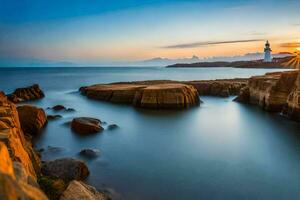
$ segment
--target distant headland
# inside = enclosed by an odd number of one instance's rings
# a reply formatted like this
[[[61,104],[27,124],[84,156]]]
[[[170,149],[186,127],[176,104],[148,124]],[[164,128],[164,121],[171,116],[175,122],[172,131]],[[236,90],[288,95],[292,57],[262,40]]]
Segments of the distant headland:
[[[271,62],[264,62],[263,58],[262,60],[244,61],[224,62],[220,61],[216,62],[207,62],[187,63],[179,63],[172,65],[168,65],[167,68],[190,68],[219,67],[224,67],[243,68],[285,68],[289,69],[293,67],[287,66],[286,63],[294,56],[286,56],[288,57],[278,58],[273,58]]]

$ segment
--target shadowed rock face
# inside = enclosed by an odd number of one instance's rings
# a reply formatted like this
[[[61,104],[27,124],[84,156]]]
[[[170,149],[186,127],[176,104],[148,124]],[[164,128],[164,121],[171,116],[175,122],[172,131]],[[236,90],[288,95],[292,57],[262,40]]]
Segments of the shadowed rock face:
[[[9,100],[15,103],[24,102],[26,101],[39,99],[44,97],[45,96],[43,92],[40,88],[39,85],[35,84],[29,87],[21,88],[16,89],[12,94],[7,95]]]
[[[82,93],[90,98],[118,103],[124,103],[131,104],[138,107],[147,108],[157,109],[162,108],[170,109],[177,108],[185,108],[199,104],[199,96],[197,90],[193,86],[176,82],[166,83],[162,81],[158,81],[157,83],[151,82],[148,83],[144,82],[126,83],[106,84],[92,85],[94,86],[84,87],[80,89]]]
[[[39,134],[44,126],[46,125],[47,121],[47,117],[44,110],[40,108],[38,108],[34,106],[28,105],[23,105],[25,106],[21,106],[17,107],[17,109],[19,116],[20,121],[22,129],[26,134],[33,135]]]
[[[48,161],[44,163],[43,163],[41,171],[43,175],[48,176],[52,178],[58,178],[63,180],[66,182],[68,182],[72,180],[82,180],[86,178],[89,174],[89,172],[88,168],[84,162],[82,161],[71,158],[62,158],[64,159],[59,159],[52,161]]]

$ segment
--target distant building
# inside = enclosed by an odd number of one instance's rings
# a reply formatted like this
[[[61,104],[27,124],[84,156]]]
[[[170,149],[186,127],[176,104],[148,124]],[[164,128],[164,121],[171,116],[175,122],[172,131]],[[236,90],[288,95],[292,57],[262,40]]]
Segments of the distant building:
[[[267,41],[265,45],[264,52],[264,62],[272,62],[272,58],[271,53],[272,51],[270,47],[269,41]]]

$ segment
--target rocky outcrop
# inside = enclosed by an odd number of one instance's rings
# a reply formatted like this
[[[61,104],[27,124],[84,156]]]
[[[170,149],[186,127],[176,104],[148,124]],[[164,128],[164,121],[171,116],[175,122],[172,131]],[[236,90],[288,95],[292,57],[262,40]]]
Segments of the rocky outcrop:
[[[39,134],[44,126],[46,125],[47,121],[47,117],[45,112],[42,108],[38,108],[34,106],[29,105],[25,105],[23,106],[18,106],[17,109],[21,125],[21,127],[24,132],[25,133],[29,135],[34,135]]]
[[[281,112],[283,108],[287,103],[288,96],[289,96],[295,86],[296,79],[299,73],[296,71],[291,71],[287,72],[268,73],[263,76],[255,76],[250,78],[247,85],[240,93],[236,100],[242,102],[259,105],[259,106],[268,111],[277,112]]]
[[[248,79],[228,79],[223,80],[219,79],[221,80],[198,81],[190,81],[186,83],[192,85],[197,89],[200,96],[215,96],[226,97],[234,95],[238,95],[241,89],[242,88],[246,86],[247,84]]]
[[[80,89],[82,93],[90,98],[118,103],[124,103],[131,104],[138,107],[158,109],[161,108],[171,109],[176,108],[185,108],[197,105],[199,104],[199,95],[196,89],[191,85],[176,82],[152,81],[147,82],[118,83],[114,84],[102,84],[94,85],[87,87],[83,87]]]
[[[44,163],[43,163],[41,171],[44,176],[46,176],[50,177],[54,179],[61,179],[66,182],[68,182],[74,180],[82,180],[86,178],[89,174],[89,172],[88,168],[84,162],[82,161],[71,158],[62,158],[64,159],[59,159],[52,161],[48,161]]]
[[[253,104],[258,105],[264,109],[271,112],[281,112],[286,116],[290,118],[295,120],[300,121],[300,71],[299,70],[295,71],[281,72],[272,73],[268,73],[262,76],[255,76],[250,78],[248,85],[241,90],[235,101]]]
[[[88,200],[108,200],[108,198],[102,193],[98,192],[95,188],[85,184],[83,182],[79,181],[72,181],[62,195],[61,194],[60,200],[73,200],[77,199]]]
[[[38,187],[34,179],[31,179],[32,176],[28,174],[22,163],[16,161],[13,163],[10,156],[7,148],[4,143],[0,142],[0,164],[1,162],[0,169],[0,199],[3,200],[27,199],[36,200],[46,200],[48,199],[42,191]]]
[[[40,169],[40,162],[39,158],[36,153],[33,149],[30,141],[26,140],[20,124],[19,118],[16,106],[12,102],[8,101],[4,94],[0,92],[0,139],[7,147],[9,151],[12,161],[17,161],[22,163],[27,173],[36,179],[36,174]]]
[[[91,134],[99,132],[103,130],[102,126],[101,125],[101,121],[98,119],[86,117],[77,117],[79,118],[74,118],[71,123],[71,129],[75,132],[81,134]]]
[[[15,103],[23,102],[33,100],[40,99],[44,97],[45,96],[43,92],[40,88],[39,85],[35,84],[34,85],[27,87],[23,88],[19,88],[17,89],[12,93],[8,95],[7,96],[9,100]]]

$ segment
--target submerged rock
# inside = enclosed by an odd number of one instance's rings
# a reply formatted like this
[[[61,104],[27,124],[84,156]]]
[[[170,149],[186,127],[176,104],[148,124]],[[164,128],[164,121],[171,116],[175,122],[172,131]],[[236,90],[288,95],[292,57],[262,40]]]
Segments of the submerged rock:
[[[99,156],[100,155],[100,151],[97,149],[91,149],[87,148],[89,149],[83,149],[80,151],[80,155],[84,156],[88,158],[95,158]]]
[[[40,88],[38,84],[35,84],[29,87],[21,88],[16,89],[12,94],[7,95],[8,99],[13,102],[16,103],[22,102],[39,99],[44,97],[45,96],[43,92]]]
[[[56,105],[52,107],[53,110],[58,111],[62,110],[66,110],[66,107],[62,105]]]
[[[54,178],[61,179],[67,182],[74,180],[82,180],[86,178],[89,174],[89,172],[88,168],[84,162],[76,159],[70,158],[62,158],[64,159],[59,159],[51,161],[44,162],[41,169],[42,174],[49,177]]]
[[[74,118],[71,123],[71,127],[74,132],[81,134],[90,134],[99,132],[103,130],[103,128],[101,125],[101,121],[98,119],[86,117],[81,117],[77,118]]]
[[[105,194],[98,192],[95,188],[84,183],[80,181],[71,181],[67,188],[63,193],[60,198],[60,200],[73,200],[77,199],[88,200],[109,200]]]
[[[17,107],[19,117],[22,129],[25,133],[31,135],[35,135],[41,132],[42,128],[46,125],[47,121],[47,118],[44,110],[40,108],[38,108],[34,106],[28,105],[23,105],[25,106],[21,106]]]
[[[116,124],[111,124],[110,125],[109,124],[107,128],[108,130],[112,130],[118,128],[120,127]]]
[[[63,117],[60,115],[47,115],[47,120],[55,120]]]

